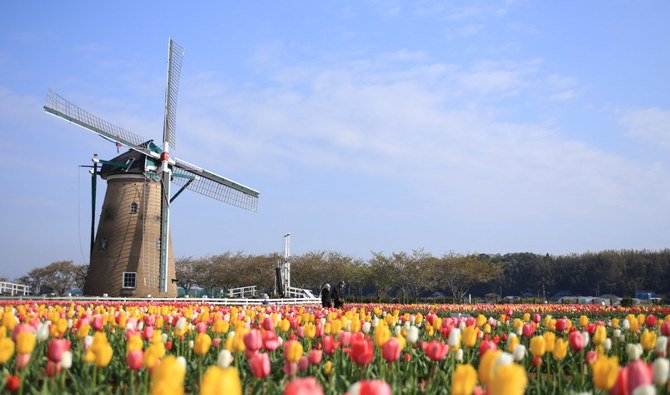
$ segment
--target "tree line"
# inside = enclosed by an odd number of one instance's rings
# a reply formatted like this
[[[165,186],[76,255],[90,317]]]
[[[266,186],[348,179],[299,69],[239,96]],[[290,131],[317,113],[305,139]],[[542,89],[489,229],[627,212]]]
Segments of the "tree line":
[[[437,257],[423,250],[389,253],[373,252],[368,260],[358,259],[335,251],[315,251],[291,257],[291,285],[295,287],[318,290],[326,283],[346,282],[348,296],[353,297],[392,298],[401,302],[410,302],[430,295],[449,295],[455,302],[461,302],[470,294],[476,296],[493,295],[497,297],[528,294],[541,298],[548,298],[559,291],[576,295],[592,295],[615,294],[619,296],[633,296],[641,290],[649,290],[663,295],[670,293],[670,249],[658,251],[646,251],[625,250],[555,256],[531,253],[489,254],[460,254],[449,252]],[[262,292],[273,293],[275,268],[283,257],[279,254],[254,255],[241,252],[225,252],[221,254],[202,257],[184,257],[176,259],[177,284],[188,292],[195,287],[203,288],[212,294],[217,290],[254,285]],[[46,287],[57,294],[63,294],[78,286],[86,267],[69,261],[59,261],[42,268],[34,269],[15,281],[37,288]]]

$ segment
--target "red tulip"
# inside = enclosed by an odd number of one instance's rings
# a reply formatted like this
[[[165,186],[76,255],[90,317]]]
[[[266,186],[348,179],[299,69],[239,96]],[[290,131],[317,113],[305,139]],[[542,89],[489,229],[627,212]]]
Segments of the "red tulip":
[[[260,350],[263,344],[260,331],[256,329],[251,329],[248,333],[244,334],[243,339],[247,351],[254,352]]]
[[[142,350],[133,350],[128,353],[128,354],[126,358],[126,362],[130,369],[134,370],[138,370],[142,368],[143,364],[143,359],[144,355]]]
[[[480,353],[480,358],[487,352],[485,351],[491,350],[495,351],[497,350],[497,346],[495,341],[487,340],[485,340],[480,343],[479,351]]]
[[[396,338],[392,337],[382,346],[382,356],[385,360],[389,362],[393,362],[399,359],[400,353],[400,342]]]
[[[655,315],[651,314],[645,318],[645,324],[646,324],[648,328],[653,328],[656,326],[657,322],[657,318]]]
[[[265,317],[262,323],[262,328],[266,331],[274,331],[274,320],[270,317]]]
[[[70,349],[69,341],[62,339],[52,339],[49,343],[47,349],[47,356],[50,361],[56,362],[60,362],[62,357],[62,353]]]
[[[46,369],[46,373],[49,377],[53,377],[57,375],[57,374],[61,372],[61,364],[58,362],[54,362],[50,360],[47,362]]]
[[[670,337],[670,321],[664,321],[661,325],[660,331],[661,329],[661,334],[664,336]]]
[[[555,325],[556,331],[561,332],[565,331],[568,327],[568,319],[566,318],[559,318],[558,320],[557,318]]]
[[[370,363],[374,358],[374,348],[371,340],[357,339],[351,342],[351,348],[349,351],[349,356],[354,362],[360,366],[364,366]]]
[[[323,395],[323,389],[316,379],[317,378],[311,377],[307,377],[305,378],[298,378],[291,381],[287,383],[284,389],[284,395]]]
[[[317,365],[321,362],[323,353],[321,350],[313,349],[309,351],[308,355],[309,363],[313,365]]]
[[[257,353],[249,359],[249,365],[252,372],[255,377],[259,378],[263,378],[269,375],[271,368],[270,361],[269,357],[267,353]]]
[[[19,390],[20,384],[20,380],[19,376],[13,375],[9,375],[7,378],[6,385],[5,383],[5,388],[11,392],[15,392]]]
[[[582,335],[579,331],[574,331],[569,334],[569,343],[572,349],[576,351],[579,351],[583,349],[585,345],[584,343],[585,343],[584,339]]]
[[[339,343],[336,343],[332,335],[327,335],[323,337],[322,341],[323,347],[323,351],[328,355],[332,355],[339,346]]]
[[[426,355],[433,361],[442,361],[446,356],[448,352],[449,347],[448,345],[437,340],[427,343],[422,343],[422,347]]]
[[[390,386],[385,381],[379,380],[365,380],[353,384],[350,388],[349,393],[356,393],[360,395],[391,395],[392,393]]]
[[[533,356],[532,361],[532,365],[537,368],[543,364],[543,359],[540,357],[536,355],[537,356]]]
[[[541,319],[541,315],[536,313],[535,315],[534,313],[533,320],[535,324],[540,323]]]

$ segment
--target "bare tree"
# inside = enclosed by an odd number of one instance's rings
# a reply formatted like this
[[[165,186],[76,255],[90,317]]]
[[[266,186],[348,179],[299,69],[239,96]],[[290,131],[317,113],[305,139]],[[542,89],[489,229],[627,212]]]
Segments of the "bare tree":
[[[445,287],[450,290],[456,302],[462,303],[466,294],[473,285],[489,281],[498,277],[502,269],[500,265],[491,261],[474,254],[464,255],[450,253],[444,255],[442,258],[434,261],[433,272],[433,277],[437,283],[432,284],[435,287]]]
[[[81,266],[75,264],[71,261],[58,261],[50,264],[48,266],[34,269],[18,279],[18,281],[24,284],[30,285],[34,292],[38,291],[42,288],[47,287],[55,293],[59,295],[63,295],[68,291],[76,286],[76,282],[77,272]]]

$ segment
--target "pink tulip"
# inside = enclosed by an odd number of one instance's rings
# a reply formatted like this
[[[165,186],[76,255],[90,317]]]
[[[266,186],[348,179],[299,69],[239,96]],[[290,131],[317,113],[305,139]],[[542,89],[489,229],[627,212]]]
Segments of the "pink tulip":
[[[269,375],[271,369],[270,360],[268,354],[264,353],[256,353],[249,361],[249,365],[253,374],[257,378],[263,378]]]
[[[584,343],[585,343],[584,339],[582,335],[579,331],[574,331],[569,334],[569,343],[571,348],[575,351],[579,351],[583,349],[585,345]]]
[[[443,361],[447,354],[449,349],[448,345],[437,340],[435,340],[429,343],[422,343],[422,347],[426,355],[433,361]]]
[[[522,335],[525,337],[532,337],[535,332],[536,328],[534,323],[527,323],[523,325],[522,330]]]
[[[15,362],[17,369],[21,369],[28,365],[29,362],[31,358],[31,354],[29,353],[23,353],[21,354],[17,354],[15,358]]]
[[[400,353],[400,342],[396,338],[392,337],[382,346],[382,356],[385,360],[389,362],[393,362],[399,359]]]
[[[207,324],[204,322],[198,322],[195,328],[198,333],[205,333],[207,330]]]
[[[495,351],[498,349],[496,344],[494,341],[490,340],[485,340],[480,343],[479,351],[480,353],[480,358],[487,352],[485,351],[491,350]]]
[[[244,335],[243,340],[247,350],[250,351],[258,351],[263,345],[261,334],[259,330],[255,329],[251,329],[248,333]]]
[[[628,385],[627,387],[630,393],[640,386],[652,384],[653,382],[653,372],[650,366],[646,364],[643,360],[639,359],[628,364],[625,369],[628,370]]]
[[[214,348],[218,348],[222,341],[222,339],[218,337],[212,339],[212,347]]]
[[[103,327],[103,319],[102,315],[96,315],[93,319],[91,326],[95,331],[102,331]]]
[[[153,336],[154,329],[153,326],[145,326],[143,329],[142,333],[142,337],[146,340],[151,340]]]
[[[341,331],[338,336],[338,342],[343,346],[348,346],[350,345],[352,340],[352,336],[351,332],[345,331]]]
[[[670,321],[664,321],[661,325],[661,333],[663,336],[670,337]]]
[[[313,349],[309,351],[308,355],[309,363],[313,365],[317,365],[321,362],[323,353],[321,350]]]
[[[299,371],[303,372],[307,370],[308,369],[310,364],[308,356],[302,356],[298,362],[298,367]]]
[[[49,360],[47,363],[46,368],[46,372],[49,377],[53,377],[57,375],[57,374],[61,372],[61,367],[60,363]]]
[[[262,343],[265,350],[269,351],[273,351],[278,348],[279,342],[278,335],[273,331],[267,330],[261,334]]]
[[[284,395],[323,395],[323,389],[316,379],[317,378],[311,377],[307,377],[305,378],[298,378],[291,381],[286,384],[284,391]]]
[[[70,346],[69,341],[62,339],[52,339],[49,343],[47,349],[47,356],[50,361],[56,362],[60,362],[63,354],[65,351],[69,350]]]
[[[138,370],[142,368],[143,364],[143,359],[144,355],[142,350],[131,350],[133,351],[129,352],[126,358],[126,362],[130,369],[134,370]]]
[[[568,319],[566,318],[559,318],[558,320],[557,318],[555,325],[556,331],[561,332],[567,330],[568,326]]]
[[[293,376],[297,373],[298,369],[297,363],[289,362],[291,361],[286,360],[283,367],[283,371],[285,375],[289,376]]]

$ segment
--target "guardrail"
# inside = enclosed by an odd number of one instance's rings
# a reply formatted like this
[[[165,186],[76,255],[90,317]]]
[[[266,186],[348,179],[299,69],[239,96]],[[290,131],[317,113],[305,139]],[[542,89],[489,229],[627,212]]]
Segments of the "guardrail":
[[[27,296],[19,295],[14,297],[6,296],[0,296],[0,305],[4,302],[29,301],[42,302],[78,302],[101,303],[154,303],[158,304],[167,303],[187,304],[196,303],[214,305],[234,306],[249,305],[267,305],[272,306],[295,305],[321,305],[320,298],[287,298],[283,299],[235,298],[193,298],[189,297],[181,298],[160,298],[156,297],[148,298],[108,297],[62,296],[64,297],[37,296]]]
[[[232,298],[236,297],[240,297],[244,298],[245,297],[249,294],[249,296],[254,296],[257,292],[255,284],[254,286],[250,286],[234,288],[229,289],[229,297]]]

